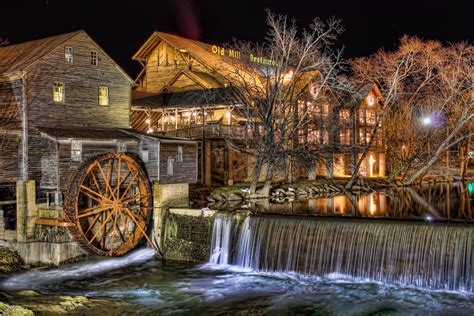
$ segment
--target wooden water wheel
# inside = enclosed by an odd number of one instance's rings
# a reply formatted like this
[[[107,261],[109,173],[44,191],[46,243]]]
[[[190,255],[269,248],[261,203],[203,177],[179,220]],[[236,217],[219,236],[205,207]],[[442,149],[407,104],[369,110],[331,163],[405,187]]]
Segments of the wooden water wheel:
[[[152,208],[150,184],[144,171],[134,158],[124,154],[111,153],[98,155],[82,163],[71,179],[67,191],[65,205],[65,212],[68,219],[75,224],[68,228],[77,242],[87,251],[92,254],[111,256],[117,256],[122,255],[135,248],[146,234],[151,218]]]

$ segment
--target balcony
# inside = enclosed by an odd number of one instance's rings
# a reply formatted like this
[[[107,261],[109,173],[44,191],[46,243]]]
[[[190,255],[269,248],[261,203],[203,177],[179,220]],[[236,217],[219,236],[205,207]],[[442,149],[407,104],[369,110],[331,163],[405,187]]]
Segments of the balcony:
[[[209,123],[205,125],[191,125],[179,126],[178,124],[178,129],[171,129],[160,132],[163,133],[167,136],[182,138],[186,138],[194,140],[198,140],[203,138],[203,136],[206,138],[218,138],[239,139],[243,139],[246,137],[245,128],[244,126],[221,125],[217,123]]]

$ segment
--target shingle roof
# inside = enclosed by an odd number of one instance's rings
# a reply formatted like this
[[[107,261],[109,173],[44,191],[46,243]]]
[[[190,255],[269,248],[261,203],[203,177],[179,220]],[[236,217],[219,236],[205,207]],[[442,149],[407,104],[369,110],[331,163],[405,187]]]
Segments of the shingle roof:
[[[9,74],[14,74],[20,72],[36,61],[40,59],[60,45],[83,31],[75,31],[77,32],[68,33],[41,39],[35,40],[13,45],[9,45],[4,47],[0,47],[0,74],[6,75]]]

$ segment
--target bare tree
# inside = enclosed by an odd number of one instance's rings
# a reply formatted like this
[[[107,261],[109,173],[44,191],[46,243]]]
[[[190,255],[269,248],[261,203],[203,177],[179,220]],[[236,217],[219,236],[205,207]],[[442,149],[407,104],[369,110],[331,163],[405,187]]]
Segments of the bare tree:
[[[389,157],[395,160],[394,176],[405,173],[417,162],[423,161],[422,166],[406,179],[406,183],[411,184],[430,169],[444,152],[464,139],[471,133],[466,130],[473,117],[472,100],[472,45],[458,44],[447,47],[436,41],[424,41],[414,37],[403,36],[398,50],[391,52],[381,50],[372,56],[355,59],[351,64],[354,74],[354,81],[373,82],[380,87],[385,100],[368,142],[348,184],[349,188],[358,176],[360,165],[370,149],[382,122],[387,125],[385,136],[389,145]],[[398,128],[390,125],[395,122],[399,124]],[[440,133],[443,127],[444,136]],[[390,123],[388,120],[397,120]]]
[[[228,139],[229,144],[235,150],[253,157],[255,161],[250,189],[250,197],[267,197],[275,171],[296,159],[300,161],[313,162],[322,157],[318,146],[313,142],[301,140],[313,130],[312,122],[313,105],[327,101],[327,91],[340,89],[340,82],[336,79],[342,65],[341,52],[332,50],[332,45],[343,29],[339,20],[333,19],[326,21],[315,19],[311,25],[299,32],[294,21],[290,22],[287,17],[267,12],[268,33],[265,43],[253,43],[237,41],[231,46],[235,51],[239,51],[242,57],[232,62],[232,67],[226,70],[227,76],[238,91],[242,104],[235,109],[244,120],[246,134],[244,147]],[[263,170],[265,183],[262,190],[257,193],[257,184]],[[304,96],[310,96],[311,103],[303,102]]]

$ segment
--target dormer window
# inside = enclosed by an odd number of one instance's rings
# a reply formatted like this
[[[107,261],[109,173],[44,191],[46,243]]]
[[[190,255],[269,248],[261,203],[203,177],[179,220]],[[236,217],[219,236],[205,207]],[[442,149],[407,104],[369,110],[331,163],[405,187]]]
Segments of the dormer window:
[[[69,63],[73,63],[73,48],[71,47],[65,47],[65,61]]]
[[[108,87],[103,86],[99,86],[99,96],[98,94],[99,101],[99,105],[102,106],[108,106],[109,104],[109,92]]]
[[[97,66],[98,64],[98,53],[95,51],[91,51],[90,60],[91,65]]]
[[[65,90],[64,83],[60,81],[56,81],[54,82],[53,91],[53,101],[57,103],[64,103],[65,97]]]

